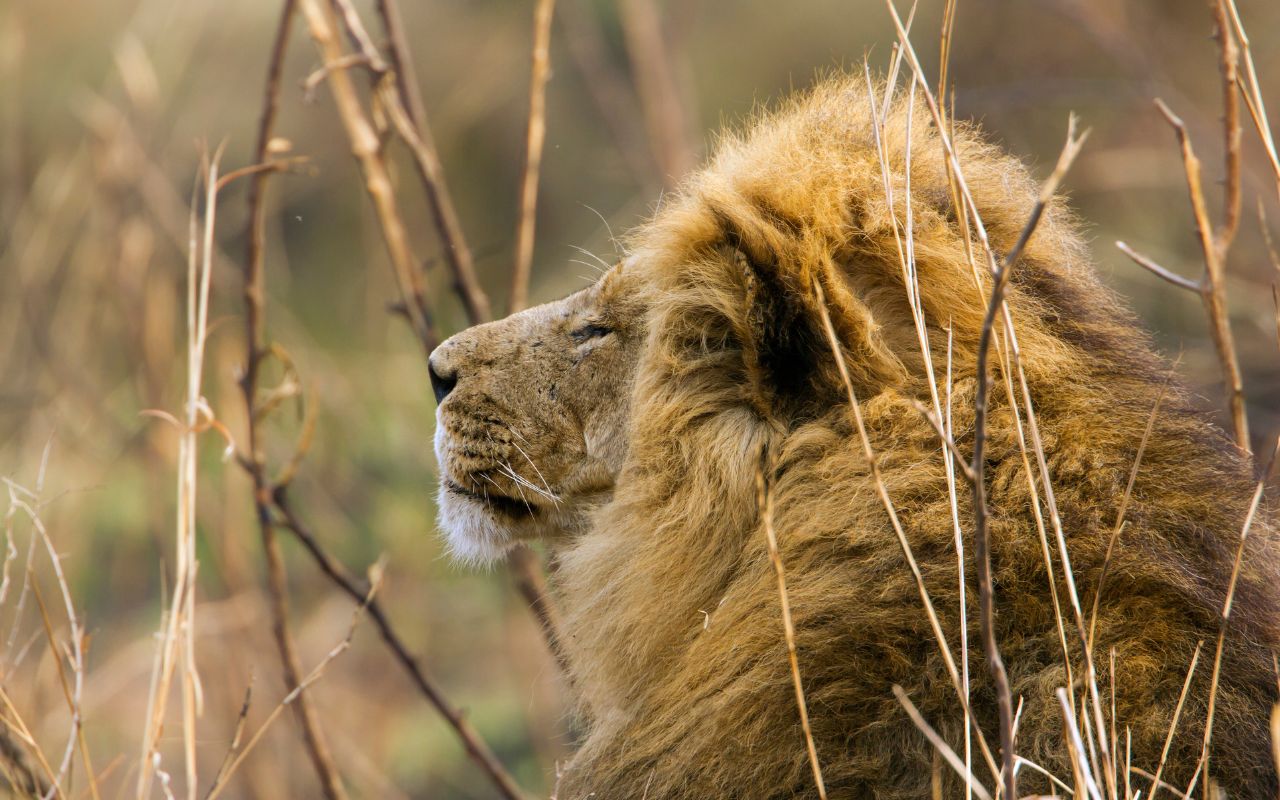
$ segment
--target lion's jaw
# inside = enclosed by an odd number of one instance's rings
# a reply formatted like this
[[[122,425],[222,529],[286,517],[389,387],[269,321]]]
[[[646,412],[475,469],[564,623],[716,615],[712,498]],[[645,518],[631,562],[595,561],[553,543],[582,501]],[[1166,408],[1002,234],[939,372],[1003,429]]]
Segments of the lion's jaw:
[[[431,375],[438,402],[434,445],[440,471],[437,518],[455,559],[482,564],[497,560],[519,541],[539,538],[556,539],[584,529],[589,511],[607,501],[627,450],[627,423],[630,387],[644,330],[621,267],[615,267],[595,284],[568,297],[457,334],[440,345],[430,356]]]

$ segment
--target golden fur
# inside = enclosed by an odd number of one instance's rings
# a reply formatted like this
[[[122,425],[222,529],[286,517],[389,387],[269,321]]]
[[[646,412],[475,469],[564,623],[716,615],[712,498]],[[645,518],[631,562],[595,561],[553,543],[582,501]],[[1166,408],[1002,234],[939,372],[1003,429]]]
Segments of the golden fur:
[[[516,538],[547,536],[556,552],[566,648],[586,727],[583,744],[562,775],[558,798],[815,798],[789,672],[777,593],[755,495],[756,472],[765,452],[814,737],[830,797],[924,797],[928,792],[933,752],[889,691],[898,683],[953,748],[962,749],[962,715],[905,560],[872,481],[817,311],[813,281],[823,287],[888,488],[955,653],[959,653],[957,567],[943,450],[916,403],[931,403],[878,161],[867,89],[860,79],[834,79],[722,141],[714,158],[630,238],[628,260],[583,294],[454,337],[431,359],[446,390],[437,447],[448,480],[468,482],[472,496],[448,498],[441,520],[463,542],[484,519],[492,556]],[[1218,619],[1254,478],[1248,461],[1175,384],[1165,393],[1101,597],[1096,652],[1105,694],[1109,651],[1115,649],[1117,729],[1131,732],[1133,765],[1153,772],[1197,640],[1206,645],[1165,770],[1169,782],[1185,785],[1199,756]],[[1050,207],[1015,270],[1009,296],[1077,584],[1088,608],[1139,439],[1169,370],[1130,315],[1096,277],[1067,212]],[[1014,415],[998,374],[989,418],[988,475],[998,635],[1015,697],[1023,703],[1016,751],[1071,782],[1055,689],[1067,681]],[[899,100],[889,109],[884,132],[898,218],[904,220],[908,142],[916,269],[936,374],[945,374],[948,324],[952,331],[954,437],[963,452],[972,447],[975,352],[987,296],[969,267],[937,136],[924,109]],[[1277,695],[1270,660],[1280,640],[1280,548],[1271,512],[1264,509],[1252,528],[1226,642],[1210,771],[1233,798],[1276,796],[1265,722]],[[955,136],[967,181],[997,252],[1013,246],[1038,190],[1025,168],[963,125]],[[978,640],[969,494],[961,478],[958,515],[966,536],[973,706],[990,743],[997,747],[995,701]],[[557,497],[496,508],[474,495],[500,460]],[[557,462],[595,464],[583,492]],[[1020,791],[1049,793],[1049,784],[1023,769]],[[507,443],[515,437],[542,453],[523,460]],[[1068,617],[1071,658],[1078,679],[1081,659]],[[510,485],[491,482],[496,495],[518,497]],[[604,322],[586,342],[577,335],[599,319]],[[1056,585],[1070,616],[1055,554]]]

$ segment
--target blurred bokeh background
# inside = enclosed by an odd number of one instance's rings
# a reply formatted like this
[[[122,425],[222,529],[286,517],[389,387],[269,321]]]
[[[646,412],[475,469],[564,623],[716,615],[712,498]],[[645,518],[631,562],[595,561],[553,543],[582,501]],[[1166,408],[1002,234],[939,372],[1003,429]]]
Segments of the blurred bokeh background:
[[[224,170],[250,164],[278,3],[261,0],[3,0],[0,4],[0,474],[32,489],[51,441],[40,509],[90,639],[84,694],[85,736],[106,797],[134,784],[164,589],[172,583],[177,432],[142,410],[182,410],[188,201],[204,143],[227,142]],[[389,559],[381,599],[411,647],[528,791],[545,797],[573,740],[566,692],[533,620],[504,570],[474,572],[448,563],[434,529],[433,403],[419,343],[386,306],[398,297],[381,236],[326,85],[308,97],[301,83],[321,62],[300,19],[291,31],[277,131],[308,164],[273,180],[267,206],[268,334],[290,353],[319,415],[315,438],[290,495],[319,538],[357,573],[384,553]],[[1202,271],[1175,136],[1151,104],[1158,95],[1183,117],[1205,166],[1208,201],[1218,215],[1222,156],[1220,77],[1207,4],[1146,0],[959,0],[951,67],[957,116],[979,119],[990,135],[1046,176],[1062,143],[1070,110],[1094,132],[1066,183],[1106,280],[1127,297],[1211,408],[1224,408],[1218,369],[1199,300],[1134,267],[1112,244],[1120,238],[1190,278]],[[885,69],[895,37],[886,7],[876,0],[707,1],[558,0],[552,36],[546,143],[538,208],[532,301],[550,300],[586,283],[618,253],[613,237],[643,219],[664,191],[714,146],[715,132],[832,69]],[[512,266],[527,110],[534,3],[508,0],[405,0],[401,7],[434,137],[485,289],[501,310]],[[248,480],[211,432],[200,441],[198,653],[207,698],[196,745],[206,781],[226,752],[246,685],[256,684],[248,729],[259,725],[284,692],[267,610],[263,561]],[[487,798],[493,790],[365,625],[310,692],[351,794],[362,797]],[[1270,286],[1277,277],[1260,232],[1258,209],[1280,224],[1274,179],[1245,117],[1243,225],[1228,266],[1230,299],[1255,441],[1273,438],[1280,423],[1280,367]],[[0,683],[47,752],[60,756],[70,722],[54,656],[32,602],[16,603],[28,567],[47,598],[57,594],[48,557],[28,558],[31,524],[12,514],[11,592],[0,591]],[[245,430],[238,378],[244,351],[240,282],[245,246],[246,182],[221,195],[204,395],[235,437]],[[292,619],[304,667],[316,664],[345,634],[352,608],[285,537]],[[229,797],[314,797],[319,794],[292,715],[282,715],[232,781]],[[387,150],[415,249],[426,262],[442,333],[464,326],[426,207],[403,147]],[[1280,3],[1240,0],[1266,101],[1280,109]],[[943,3],[925,0],[917,10],[912,37],[934,81]],[[290,409],[264,426],[271,463],[285,458],[301,423]],[[175,700],[161,745],[180,788],[181,738]],[[371,3],[358,3],[376,42],[383,41]]]

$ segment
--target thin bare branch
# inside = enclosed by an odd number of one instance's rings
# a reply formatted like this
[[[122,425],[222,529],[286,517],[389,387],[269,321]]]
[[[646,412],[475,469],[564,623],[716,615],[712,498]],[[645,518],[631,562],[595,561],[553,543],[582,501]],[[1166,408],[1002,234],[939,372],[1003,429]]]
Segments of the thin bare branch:
[[[1219,43],[1220,57],[1219,64],[1222,80],[1225,173],[1222,223],[1215,233],[1215,244],[1219,252],[1219,259],[1225,262],[1228,251],[1239,227],[1241,208],[1241,132],[1237,89],[1239,84],[1239,51],[1233,33],[1225,0],[1208,0],[1215,22],[1215,37]]]
[[[409,148],[429,201],[436,227],[445,249],[445,255],[453,276],[453,285],[464,306],[470,325],[489,321],[490,304],[476,277],[470,249],[467,244],[450,195],[412,71],[412,64],[395,0],[379,0],[378,6],[391,46],[391,64],[396,65],[394,87],[386,74],[375,78],[373,88],[375,96],[397,133]],[[546,589],[541,568],[533,554],[516,552],[508,564],[518,590],[527,600],[559,665],[564,668],[556,612]],[[431,319],[426,296],[406,296],[396,307],[413,324],[415,317]],[[349,0],[332,0],[349,11],[344,17],[352,28],[363,29]],[[352,37],[360,47],[373,48],[369,36],[352,33]],[[381,56],[369,49],[365,54],[369,61],[381,60]]]
[[[430,312],[426,277],[411,249],[407,230],[401,215],[379,139],[347,70],[334,70],[328,75],[327,80],[352,151],[364,177],[364,186],[373,204],[398,284],[415,333],[428,354],[439,341]],[[332,9],[322,0],[300,0],[304,17],[319,52],[327,65],[344,57]]]
[[[1182,277],[1163,267],[1150,258],[1134,250],[1122,241],[1116,241],[1115,246],[1137,264],[1173,285],[1200,295],[1203,291],[1202,283]]]
[[[468,754],[487,775],[504,800],[520,800],[523,796],[517,784],[459,710],[451,704],[416,657],[412,655],[394,629],[377,599],[373,598],[368,603],[367,612],[385,643],[393,653],[421,693],[455,731]],[[280,525],[299,541],[330,580],[357,602],[363,602],[366,594],[343,565],[330,555],[295,513],[285,491],[281,486],[274,494],[274,503],[281,516]]]
[[[437,233],[440,238],[444,259],[450,270],[454,289],[463,304],[469,323],[473,325],[488,321],[490,314],[490,302],[476,276],[472,252],[466,240],[445,176],[425,110],[399,8],[395,0],[377,0],[376,7],[386,32],[390,61],[400,102],[413,124],[414,134],[411,142],[403,130],[397,130],[414,153],[415,162]]]
[[[265,270],[264,266],[265,194],[271,171],[254,172],[249,195],[249,222],[244,269],[244,284],[246,361],[240,383],[246,410],[248,455],[244,460],[253,484],[253,498],[262,546],[267,565],[269,606],[272,614],[272,629],[280,659],[286,689],[292,691],[301,681],[301,668],[288,622],[287,587],[283,560],[270,515],[270,500],[258,425],[263,415],[257,404],[259,369],[268,351],[265,330]],[[296,0],[284,0],[267,70],[254,164],[269,164],[270,148],[279,101],[280,84],[289,33],[296,13]],[[331,800],[343,800],[347,795],[309,696],[303,696],[294,706],[304,745],[325,796]]]
[[[1044,183],[1037,201],[1014,247],[1006,254],[1000,267],[992,277],[991,295],[978,344],[973,456],[970,465],[975,521],[975,555],[978,570],[981,631],[989,670],[996,688],[999,709],[1004,797],[1017,798],[1016,784],[1012,698],[1007,675],[995,636],[995,615],[985,479],[985,459],[986,423],[990,378],[987,364],[997,315],[1004,306],[1004,294],[1013,270],[1062,178],[1079,152],[1088,132],[1076,137],[1075,120],[1072,116],[1069,121],[1067,139],[1053,173]]]
[[[1247,452],[1251,450],[1244,398],[1242,377],[1227,313],[1224,258],[1227,250],[1218,243],[1209,218],[1202,187],[1200,162],[1194,152],[1185,123],[1158,98],[1155,103],[1162,114],[1174,129],[1181,148],[1188,190],[1206,269],[1201,290],[1201,296],[1211,324],[1210,328],[1224,376],[1237,446]]]
[[[1271,129],[1254,62],[1248,36],[1240,16],[1235,0],[1226,0],[1235,37],[1242,53],[1242,60],[1245,66],[1246,81],[1239,84],[1256,131],[1263,145],[1275,178],[1277,197],[1280,198],[1280,159]]]
[[[373,599],[379,587],[381,578],[381,562],[371,568],[370,587],[364,601],[355,610],[344,638],[325,655],[323,659],[284,696],[251,737],[242,750],[238,751],[225,768],[219,770],[218,779],[210,788],[204,800],[213,800],[221,793],[236,770],[253,749],[270,726],[285,708],[296,703],[306,695],[306,691],[320,679],[328,665],[349,648],[356,629],[368,605]],[[240,731],[248,706],[248,695],[246,695],[235,739],[239,739]]]

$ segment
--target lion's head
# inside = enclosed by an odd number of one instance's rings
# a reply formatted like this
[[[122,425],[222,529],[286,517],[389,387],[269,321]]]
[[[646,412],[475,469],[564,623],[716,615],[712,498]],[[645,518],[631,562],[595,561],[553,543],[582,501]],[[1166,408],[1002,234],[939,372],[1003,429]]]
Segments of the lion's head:
[[[491,562],[520,540],[558,536],[581,527],[588,512],[609,496],[627,448],[626,432],[630,387],[644,331],[641,309],[624,264],[605,273],[598,282],[567,297],[455,335],[430,354],[430,377],[438,404],[435,448],[441,473],[438,501],[442,524],[454,555],[466,561]]]

